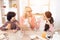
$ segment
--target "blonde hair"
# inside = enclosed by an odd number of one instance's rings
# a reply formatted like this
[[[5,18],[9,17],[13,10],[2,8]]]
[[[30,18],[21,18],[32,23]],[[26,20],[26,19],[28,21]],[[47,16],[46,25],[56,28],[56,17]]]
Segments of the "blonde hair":
[[[25,9],[25,11],[32,11],[31,7],[26,6]]]
[[[27,17],[27,13],[25,12],[30,11],[32,11],[31,7],[26,6],[25,9],[23,16],[26,18]],[[27,10],[27,8],[28,8],[28,9]]]

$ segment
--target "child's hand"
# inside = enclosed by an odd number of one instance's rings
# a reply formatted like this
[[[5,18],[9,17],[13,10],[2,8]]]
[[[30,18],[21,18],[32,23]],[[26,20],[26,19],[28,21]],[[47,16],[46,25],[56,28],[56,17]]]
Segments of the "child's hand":
[[[11,30],[15,33],[18,31],[16,30]]]

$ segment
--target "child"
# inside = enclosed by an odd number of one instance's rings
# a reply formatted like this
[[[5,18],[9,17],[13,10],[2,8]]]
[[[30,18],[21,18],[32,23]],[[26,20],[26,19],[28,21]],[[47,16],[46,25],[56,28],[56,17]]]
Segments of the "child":
[[[8,20],[0,29],[5,31],[6,30],[14,30],[14,32],[15,32],[20,29],[19,24],[19,23],[15,18],[16,15],[15,12],[8,12],[7,16],[7,20]]]
[[[48,24],[50,28],[49,27],[50,32],[53,32],[54,30],[54,20],[52,16],[51,12],[47,11],[45,13],[46,21],[47,25]]]

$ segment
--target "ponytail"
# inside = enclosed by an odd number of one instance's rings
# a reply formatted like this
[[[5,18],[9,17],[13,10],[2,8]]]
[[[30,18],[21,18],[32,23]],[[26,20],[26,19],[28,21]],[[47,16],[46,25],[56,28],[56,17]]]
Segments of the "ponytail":
[[[52,16],[49,21],[52,25],[54,22],[54,20]]]

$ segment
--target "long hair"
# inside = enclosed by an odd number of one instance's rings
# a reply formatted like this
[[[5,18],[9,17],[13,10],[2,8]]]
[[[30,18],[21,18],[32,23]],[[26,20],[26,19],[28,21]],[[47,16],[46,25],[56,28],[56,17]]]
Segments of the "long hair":
[[[52,16],[49,21],[52,25],[54,22],[54,20]]]
[[[49,26],[48,24],[45,24],[45,28],[44,31],[48,31],[50,27]]]

